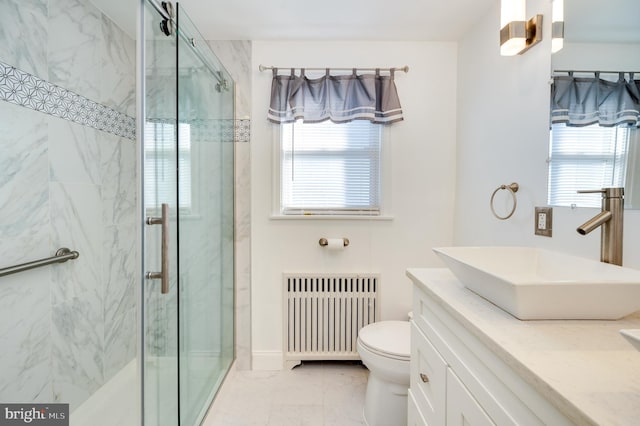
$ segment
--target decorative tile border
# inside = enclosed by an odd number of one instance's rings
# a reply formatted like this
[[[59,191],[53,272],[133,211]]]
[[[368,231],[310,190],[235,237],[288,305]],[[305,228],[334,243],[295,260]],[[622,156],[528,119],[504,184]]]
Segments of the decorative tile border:
[[[213,120],[198,119],[187,121],[190,125],[191,139],[202,142],[206,141],[215,142],[241,142],[246,143],[250,142],[250,131],[251,119],[227,119]],[[155,123],[163,123],[175,126],[175,119],[164,119],[148,118],[146,122]]]
[[[235,119],[234,134],[234,142],[250,142],[251,130],[251,119]]]
[[[5,101],[41,112],[132,140],[136,139],[136,119],[132,117],[39,78],[0,61],[0,99]],[[192,131],[202,139],[221,140],[225,142],[250,142],[251,119],[223,119],[221,120],[197,120],[193,122]]]
[[[135,118],[122,113],[63,88],[55,85],[0,61],[0,99],[18,105],[103,131],[135,141],[136,128]]]
[[[220,120],[194,120],[189,122],[191,125],[192,139],[228,142],[250,142],[250,129],[251,119],[222,119]]]

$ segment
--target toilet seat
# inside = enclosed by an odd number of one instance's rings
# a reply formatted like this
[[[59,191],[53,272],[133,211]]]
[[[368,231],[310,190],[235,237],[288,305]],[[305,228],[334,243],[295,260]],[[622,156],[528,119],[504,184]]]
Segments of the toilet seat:
[[[382,357],[394,359],[408,362],[410,359],[410,323],[406,321],[382,321],[368,325],[360,330],[358,339],[363,348]]]

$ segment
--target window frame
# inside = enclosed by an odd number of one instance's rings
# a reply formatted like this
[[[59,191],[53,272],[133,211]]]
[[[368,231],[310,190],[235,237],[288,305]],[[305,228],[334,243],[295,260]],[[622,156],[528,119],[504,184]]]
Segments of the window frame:
[[[352,213],[347,213],[338,211],[334,213],[304,212],[297,214],[283,212],[281,208],[282,184],[282,124],[273,126],[272,137],[272,165],[273,169],[272,178],[272,209],[270,219],[299,220],[333,220],[337,219],[356,220],[392,220],[391,210],[392,202],[390,175],[391,166],[390,135],[390,126],[375,124],[382,126],[380,143],[379,196],[379,212],[368,214],[365,210]]]

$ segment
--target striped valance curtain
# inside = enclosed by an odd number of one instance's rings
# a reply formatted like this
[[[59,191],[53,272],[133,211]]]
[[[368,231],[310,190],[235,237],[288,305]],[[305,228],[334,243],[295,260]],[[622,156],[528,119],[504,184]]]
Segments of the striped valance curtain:
[[[290,123],[299,119],[311,123],[330,120],[336,123],[343,123],[361,119],[382,124],[390,124],[404,119],[394,80],[394,73],[392,69],[389,75],[381,75],[379,69],[373,74],[357,74],[356,69],[349,75],[331,75],[328,68],[324,76],[312,79],[305,76],[305,70],[301,68],[298,74],[291,68],[290,74],[278,75],[278,69],[274,67],[268,121],[276,123]]]
[[[617,81],[609,81],[601,78],[600,73],[596,72],[594,77],[576,77],[570,72],[568,76],[554,76],[551,91],[551,123],[564,123],[569,126],[584,126],[595,124],[605,127],[624,125],[640,127],[640,80],[634,80],[634,73],[619,73]]]

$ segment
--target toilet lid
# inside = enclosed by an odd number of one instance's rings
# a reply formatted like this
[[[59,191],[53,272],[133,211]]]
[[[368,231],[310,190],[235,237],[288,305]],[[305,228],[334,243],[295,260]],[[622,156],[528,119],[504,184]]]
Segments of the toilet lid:
[[[410,359],[410,323],[407,321],[380,321],[382,322],[373,323],[362,328],[359,333],[358,337],[362,346],[372,351],[388,357],[406,359]]]

